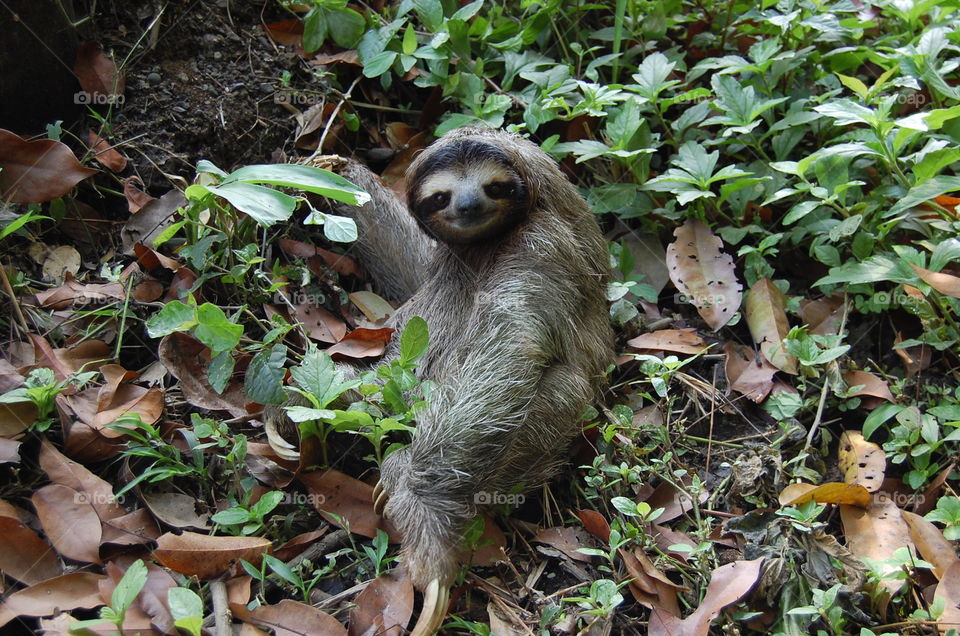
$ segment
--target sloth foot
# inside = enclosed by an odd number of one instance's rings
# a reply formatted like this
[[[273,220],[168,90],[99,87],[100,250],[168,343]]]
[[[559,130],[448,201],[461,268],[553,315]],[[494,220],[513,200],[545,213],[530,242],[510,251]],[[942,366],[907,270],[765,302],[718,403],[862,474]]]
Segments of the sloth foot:
[[[372,495],[374,512],[379,516],[384,516],[385,508],[389,500],[389,495],[383,485],[382,481],[378,481],[374,487]]]
[[[433,636],[441,626],[446,615],[449,602],[449,588],[441,584],[438,578],[433,578],[424,591],[424,600],[422,610],[417,622],[410,633],[410,636]]]
[[[347,160],[338,155],[318,155],[309,158],[308,163],[310,166],[334,172],[346,165]]]

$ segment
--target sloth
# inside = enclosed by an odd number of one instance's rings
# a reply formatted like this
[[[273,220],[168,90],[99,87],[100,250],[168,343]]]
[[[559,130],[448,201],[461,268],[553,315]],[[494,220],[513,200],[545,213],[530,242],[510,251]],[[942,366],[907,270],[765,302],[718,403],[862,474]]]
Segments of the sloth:
[[[336,159],[333,169],[371,194],[371,201],[358,208],[338,205],[338,212],[354,217],[358,226],[357,256],[381,293],[403,302],[387,325],[400,330],[411,317],[421,316],[429,327],[430,345],[420,364],[421,375],[435,381],[438,387],[417,419],[417,430],[410,445],[391,454],[384,462],[374,491],[375,509],[402,531],[402,558],[415,586],[424,593],[424,606],[413,634],[431,634],[439,628],[447,609],[449,590],[457,571],[459,548],[466,524],[494,494],[513,493],[545,483],[561,465],[587,406],[597,397],[612,357],[612,336],[605,294],[609,268],[606,244],[590,208],[550,157],[528,140],[500,131],[468,127],[447,133],[420,154],[406,172],[406,206],[373,173],[356,162]],[[385,356],[398,355],[395,343]]]

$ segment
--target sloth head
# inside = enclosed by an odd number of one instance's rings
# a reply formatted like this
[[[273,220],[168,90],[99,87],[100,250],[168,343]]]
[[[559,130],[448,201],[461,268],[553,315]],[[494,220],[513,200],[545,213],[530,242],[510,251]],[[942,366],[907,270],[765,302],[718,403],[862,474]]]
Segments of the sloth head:
[[[509,154],[496,144],[496,137],[456,135],[438,141],[421,155],[410,168],[407,191],[409,209],[425,231],[442,242],[457,245],[481,243],[498,238],[513,228],[527,216],[529,205],[528,187]]]

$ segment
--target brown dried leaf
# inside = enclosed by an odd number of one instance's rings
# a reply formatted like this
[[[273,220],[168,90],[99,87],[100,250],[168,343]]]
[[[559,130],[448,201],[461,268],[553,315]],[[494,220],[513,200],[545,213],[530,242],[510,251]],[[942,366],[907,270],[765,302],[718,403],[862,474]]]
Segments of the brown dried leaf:
[[[843,296],[839,294],[812,301],[805,299],[800,302],[800,316],[807,328],[809,333],[819,335],[832,335],[836,334],[842,322],[844,307]]]
[[[582,509],[577,513],[586,530],[605,544],[609,543],[610,528],[609,524],[605,518],[599,512],[587,509]]]
[[[302,258],[321,263],[341,275],[360,277],[361,273],[359,266],[349,257],[331,252],[304,242],[284,238],[277,241],[280,248],[289,256]],[[311,267],[311,271],[319,274],[322,268],[318,267]]]
[[[658,609],[672,616],[680,617],[681,613],[677,597],[677,586],[671,582],[658,570],[640,550],[630,551],[620,549],[618,552],[626,568],[631,580],[628,586],[636,601],[642,605],[651,609]],[[648,567],[653,569],[655,573],[648,571]]]
[[[843,374],[843,378],[849,388],[858,387],[862,387],[849,394],[852,396],[868,396],[880,398],[889,402],[895,402],[895,398],[891,392],[888,383],[884,380],[869,372],[856,370],[852,370]]]
[[[89,177],[98,171],[81,165],[70,148],[63,143],[49,139],[28,141],[7,130],[0,129],[0,195],[13,203],[41,203],[65,195],[80,181]]]
[[[127,514],[126,510],[118,504],[114,498],[112,486],[81,465],[65,457],[47,440],[43,438],[39,455],[40,466],[54,484],[60,484],[78,492],[81,500],[92,505],[101,520],[108,520],[117,518]]]
[[[389,317],[395,311],[392,305],[380,296],[372,292],[362,290],[349,294],[350,299],[365,316],[369,320],[374,323],[378,323]]]
[[[463,561],[477,567],[489,567],[504,560],[504,553],[507,543],[506,537],[497,524],[488,516],[483,514],[484,528],[477,542],[479,546],[471,553],[465,553],[461,556]]]
[[[329,470],[301,473],[298,478],[313,497],[314,507],[329,521],[339,527],[339,523],[331,513],[347,521],[351,532],[371,538],[375,537],[378,529],[386,531],[392,542],[399,542],[400,536],[396,529],[388,522],[373,511],[372,496],[373,487],[336,470]]]
[[[875,495],[866,509],[848,505],[840,505],[842,524],[848,547],[853,554],[862,559],[867,558],[879,561],[889,559],[897,548],[908,547],[912,553],[916,551],[907,525],[900,513],[901,512],[891,498]],[[901,581],[888,579],[880,583],[893,595],[900,589]],[[886,574],[896,570],[898,566],[894,564],[887,564],[881,568],[880,574]]]
[[[186,198],[180,191],[175,189],[167,192],[158,199],[153,199],[144,204],[136,213],[132,214],[127,222],[121,230],[122,250],[125,255],[141,255],[136,249],[136,244],[152,245],[165,229],[177,221],[177,210],[186,204]]]
[[[153,272],[159,269],[164,269],[175,272],[184,267],[180,262],[175,259],[170,258],[145,245],[139,243],[133,246],[133,251],[139,261],[148,272]]]
[[[157,200],[141,189],[144,185],[142,180],[136,175],[131,176],[123,179],[123,192],[128,204],[128,208],[129,212],[134,213],[138,212],[146,203]]]
[[[243,387],[238,381],[231,382],[221,395],[216,393],[210,385],[206,375],[210,362],[209,349],[191,336],[178,332],[163,337],[159,346],[159,357],[165,368],[180,381],[180,387],[186,400],[192,405],[203,409],[228,411],[232,416],[237,417],[248,414],[245,407],[247,402]]]
[[[903,361],[907,377],[912,377],[929,368],[932,362],[932,347],[925,344],[904,348],[898,347],[903,341],[902,334],[898,331],[894,341],[894,351]]]
[[[708,347],[706,343],[692,327],[684,329],[664,329],[640,335],[627,341],[627,345],[636,349],[672,352],[694,355],[704,352]]]
[[[306,301],[295,304],[294,309],[295,319],[303,325],[311,339],[326,343],[336,343],[343,339],[347,332],[347,326],[345,322],[323,307],[307,299]]]
[[[679,619],[659,609],[654,609],[650,618],[648,636],[706,636],[710,631],[711,623],[725,607],[738,601],[746,595],[758,581],[764,559],[760,558],[752,561],[738,561],[721,566],[713,570],[710,582],[700,606],[686,619]]]
[[[209,513],[199,514],[196,509],[197,502],[195,498],[179,493],[153,493],[141,492],[140,496],[144,503],[150,510],[152,514],[165,524],[177,528],[192,528],[202,530],[209,529]]]
[[[272,628],[276,636],[302,636],[306,634],[322,634],[326,636],[346,636],[347,630],[333,617],[320,610],[305,604],[285,598],[276,605],[264,605],[240,618],[245,621],[260,626]]]
[[[665,511],[656,519],[660,524],[672,520],[693,509],[694,504],[687,494],[679,490],[671,483],[664,481],[656,487],[649,497],[645,500],[654,510],[662,507]],[[709,497],[709,493],[705,487],[699,491],[698,500],[702,505]],[[689,482],[685,478],[683,486],[688,486]]]
[[[100,595],[98,584],[105,576],[86,572],[75,572],[53,578],[14,593],[6,597],[0,605],[0,628],[19,616],[48,616],[59,612],[82,608],[90,609],[105,605]]]
[[[145,545],[157,539],[161,535],[160,530],[147,508],[140,508],[123,516],[102,522],[102,533],[101,542],[104,544],[108,543],[116,545]]]
[[[348,632],[349,636],[373,636],[378,635],[401,636],[412,615],[414,598],[412,583],[408,577],[404,568],[398,568],[389,573],[382,575],[370,582],[364,590],[356,597],[355,606],[351,611]]]
[[[593,544],[581,529],[573,527],[554,527],[539,530],[533,541],[549,545],[559,550],[572,559],[583,562],[591,562],[593,557],[576,551],[580,548],[592,548]]]
[[[109,303],[114,300],[123,300],[125,296],[124,286],[119,283],[93,284],[83,284],[71,279],[59,287],[38,292],[36,297],[42,307],[56,309],[64,309],[75,303],[81,305]]]
[[[759,403],[766,399],[774,385],[773,375],[779,370],[764,358],[756,356],[752,348],[728,342],[723,346],[726,356],[725,373],[732,389],[741,393],[754,402]]]
[[[31,402],[19,402],[21,403],[0,404],[0,436],[7,438],[14,437],[28,428],[39,416],[36,405]]]
[[[99,552],[102,532],[100,519],[91,504],[85,501],[80,493],[73,489],[59,484],[51,484],[34,492],[32,500],[45,534],[57,551],[66,558],[87,563],[101,563]]]
[[[80,45],[74,66],[74,73],[77,77],[83,90],[91,96],[117,97],[123,94],[125,87],[124,75],[118,70],[112,59],[103,54],[101,43],[94,41],[87,41]],[[104,100],[94,100],[98,103]]]
[[[0,518],[0,569],[6,574],[27,585],[33,585],[62,574],[60,563],[53,548],[24,523],[21,519],[3,514]]]
[[[954,563],[941,579],[934,594],[934,599],[944,599],[944,611],[938,619],[938,628],[941,633],[950,630],[956,630],[960,622],[960,563]]]
[[[883,482],[886,465],[885,454],[879,445],[865,440],[861,432],[857,431],[846,431],[841,435],[838,451],[838,466],[846,483],[862,485],[869,493],[878,492]]]
[[[778,498],[781,506],[797,505],[812,501],[820,503],[843,504],[865,508],[870,505],[871,499],[870,493],[861,485],[835,482],[830,482],[817,486],[799,483],[791,484],[782,490]]]
[[[271,546],[270,540],[257,537],[243,537],[213,536],[184,531],[180,536],[168,532],[157,539],[157,547],[153,554],[155,559],[169,569],[205,580],[213,579],[226,573],[241,559],[255,565],[259,564],[264,553],[268,553]]]
[[[77,274],[81,265],[81,257],[78,251],[72,246],[59,246],[49,251],[44,260],[41,271],[43,279],[47,281],[60,282],[71,278]]]
[[[94,152],[94,159],[98,161],[103,166],[116,173],[124,170],[128,160],[116,150],[105,140],[92,130],[88,130],[88,143],[90,147]]]
[[[378,357],[382,355],[391,339],[394,329],[390,328],[371,329],[365,328],[357,328],[350,332],[339,342],[326,350],[331,356],[355,359],[370,357]]]
[[[688,220],[674,231],[676,240],[668,246],[666,256],[671,279],[677,288],[697,309],[710,328],[716,331],[728,323],[741,306],[742,288],[736,277],[733,261],[729,254],[722,252],[722,241],[703,222],[696,220]]]
[[[4,438],[0,438],[0,464],[10,463],[15,464],[19,464],[21,459],[19,453],[22,442]]]
[[[767,359],[777,368],[789,374],[797,374],[797,361],[784,350],[782,342],[789,332],[790,328],[785,311],[786,301],[781,291],[770,279],[759,279],[751,288],[745,303],[745,317],[753,339]]]
[[[303,31],[303,22],[295,17],[290,19],[262,25],[265,31],[269,37],[279,44],[286,46],[297,46],[302,43]]]
[[[953,544],[945,538],[941,530],[931,522],[921,516],[901,509],[901,514],[909,529],[910,535],[921,557],[933,565],[933,572],[937,578],[942,580],[952,566],[960,562],[954,550]]]
[[[935,272],[922,268],[910,263],[911,266],[920,278],[934,289],[940,293],[953,298],[960,298],[960,277],[940,272]]]

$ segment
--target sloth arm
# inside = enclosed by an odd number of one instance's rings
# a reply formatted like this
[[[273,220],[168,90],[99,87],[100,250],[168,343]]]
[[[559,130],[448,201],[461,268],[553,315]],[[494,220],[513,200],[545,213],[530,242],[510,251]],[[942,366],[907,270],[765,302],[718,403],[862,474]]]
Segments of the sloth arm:
[[[379,291],[392,300],[407,301],[422,284],[428,271],[427,266],[435,248],[435,243],[421,230],[404,204],[383,182],[378,176],[356,161],[349,160],[337,169],[338,173],[370,194],[371,200],[362,206],[336,205],[337,212],[354,219],[357,223],[359,238],[350,250],[356,252],[363,266]]]

